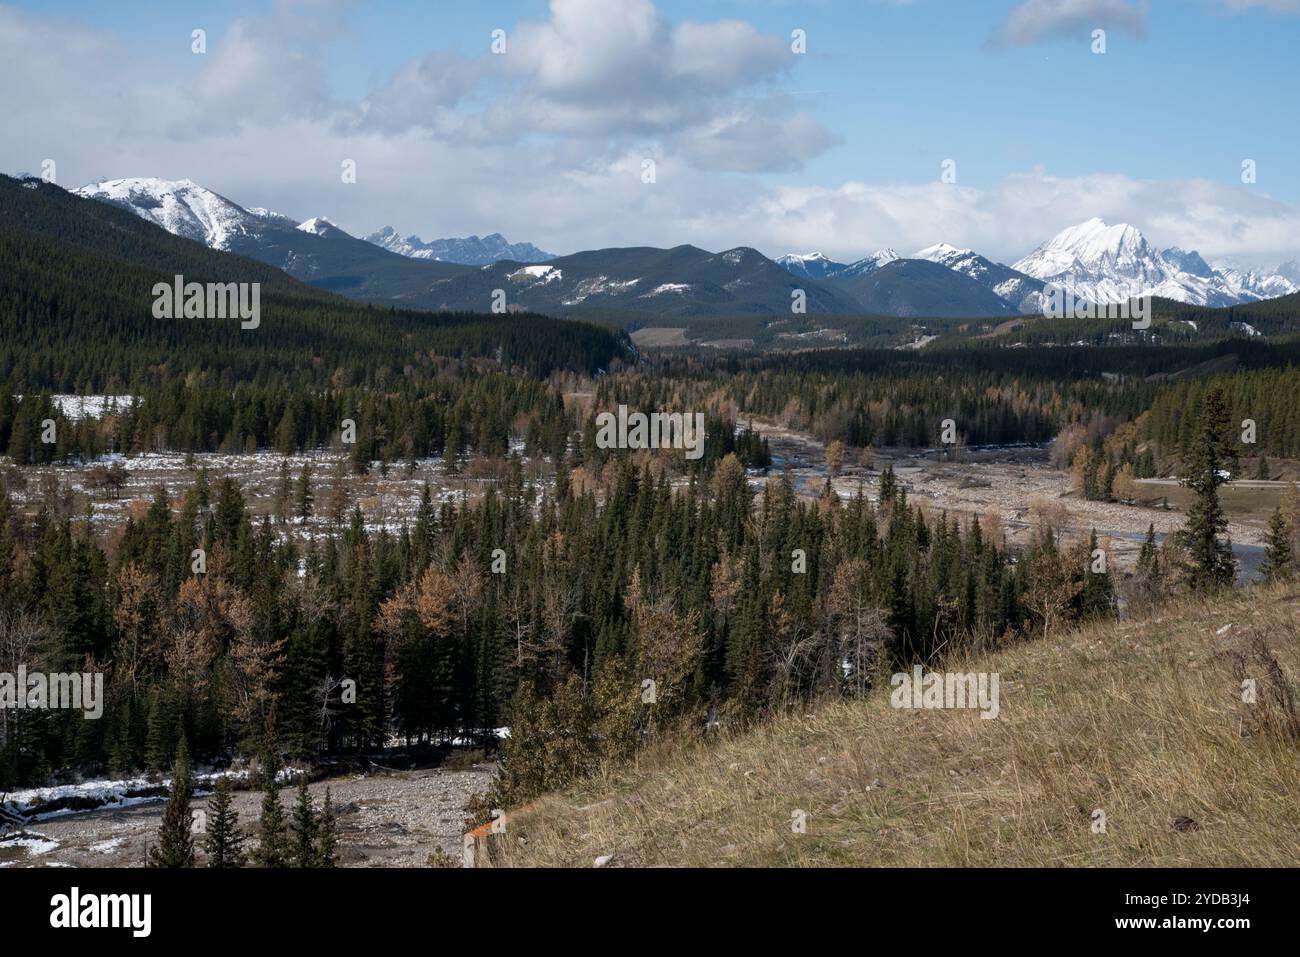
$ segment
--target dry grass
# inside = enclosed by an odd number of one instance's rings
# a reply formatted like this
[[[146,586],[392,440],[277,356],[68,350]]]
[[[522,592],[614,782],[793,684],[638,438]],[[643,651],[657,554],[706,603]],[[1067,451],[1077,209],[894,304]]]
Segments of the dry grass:
[[[613,855],[607,866],[1128,866],[1293,866],[1300,857],[1300,749],[1274,666],[1259,657],[1260,640],[1293,685],[1300,671],[1300,588],[1293,586],[1164,610],[1149,620],[1107,624],[992,654],[947,669],[1000,672],[1001,715],[986,721],[973,712],[892,709],[885,689],[860,702],[839,702],[707,745],[667,748],[643,754],[637,763],[538,802],[511,818],[500,862],[517,866],[591,866],[598,856]],[[1258,682],[1258,704],[1242,703],[1241,668]],[[790,817],[797,808],[807,812],[806,834],[793,834]],[[1093,833],[1093,810],[1105,811],[1106,833]]]

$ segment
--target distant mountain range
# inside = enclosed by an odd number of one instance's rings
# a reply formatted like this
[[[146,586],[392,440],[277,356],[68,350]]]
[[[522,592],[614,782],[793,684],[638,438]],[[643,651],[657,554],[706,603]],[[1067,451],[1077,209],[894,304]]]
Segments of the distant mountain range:
[[[1267,275],[1248,271],[1212,268],[1198,253],[1176,248],[1156,250],[1136,228],[1126,224],[1109,225],[1096,217],[1064,230],[1013,265],[1011,269],[1061,287],[1086,301],[1108,303],[1148,294],[1196,305],[1224,306],[1286,295],[1297,291],[1296,283],[1280,274]]]
[[[976,293],[973,287],[954,283],[947,291],[947,303],[925,296],[903,307],[945,308],[941,316],[984,315],[1040,313],[1042,291],[1049,283],[1071,293],[1077,300],[1102,304],[1121,302],[1140,295],[1150,295],[1201,306],[1225,306],[1277,297],[1300,291],[1300,263],[1289,261],[1269,275],[1225,266],[1213,268],[1199,254],[1174,247],[1160,251],[1151,246],[1137,229],[1127,224],[1109,225],[1097,218],[1064,230],[1009,268],[972,251],[941,243],[920,250],[903,260],[890,248],[852,264],[836,263],[820,253],[781,256],[777,261],[793,274],[853,288],[850,280],[881,271],[889,265],[897,272],[900,263],[923,261],[933,262],[965,277],[996,298],[996,303]],[[894,312],[901,316],[937,313]]]
[[[800,289],[809,313],[955,318],[1030,315],[1041,312],[1041,295],[1048,282],[1085,301],[1108,304],[1146,293],[1194,305],[1223,306],[1286,295],[1300,290],[1300,264],[1292,261],[1267,274],[1208,264],[1197,252],[1153,248],[1135,227],[1093,219],[1064,230],[1010,267],[942,242],[905,257],[888,248],[851,263],[836,262],[818,252],[770,259],[748,246],[714,253],[691,246],[608,248],[556,257],[528,243],[511,244],[499,234],[426,242],[388,227],[359,240],[321,216],[302,222],[265,209],[244,207],[191,181],[141,178],[102,181],[76,190],[76,194],[120,206],[174,234],[271,264],[306,282],[359,299],[425,308],[486,311],[503,295],[507,308],[560,315],[601,313],[611,318],[652,319],[709,316],[788,315]]]
[[[503,260],[531,263],[537,263],[556,258],[554,254],[544,251],[529,243],[510,243],[498,232],[485,237],[471,236],[463,238],[438,239],[425,243],[416,234],[402,238],[392,226],[385,226],[380,230],[365,237],[365,240],[395,253],[412,258],[427,259],[470,265],[484,265]]]

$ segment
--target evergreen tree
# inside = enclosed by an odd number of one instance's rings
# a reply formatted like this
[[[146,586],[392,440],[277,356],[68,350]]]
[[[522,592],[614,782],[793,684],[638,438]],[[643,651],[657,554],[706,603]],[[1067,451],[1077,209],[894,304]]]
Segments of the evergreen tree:
[[[1293,558],[1290,531],[1279,506],[1271,515],[1266,540],[1266,553],[1261,569],[1267,580],[1272,581],[1290,574],[1292,570]]]
[[[1188,511],[1187,522],[1179,536],[1190,557],[1189,584],[1195,588],[1217,588],[1232,584],[1236,569],[1229,542],[1223,536],[1228,524],[1219,499],[1218,489],[1226,480],[1224,473],[1233,456],[1226,437],[1228,420],[1227,411],[1222,392],[1215,388],[1206,397],[1201,407],[1201,417],[1188,461],[1189,472],[1183,483],[1195,491],[1197,498]]]
[[[192,796],[192,782],[187,745],[183,729],[178,738],[177,754],[168,802],[165,808],[160,827],[158,846],[148,848],[148,866],[156,868],[180,868],[193,866],[195,858],[190,807]]]
[[[289,849],[287,845],[287,824],[283,807],[280,802],[278,776],[279,767],[278,746],[273,729],[268,726],[264,739],[261,756],[261,782],[263,797],[258,828],[259,844],[253,856],[259,867],[278,868],[287,866],[289,862]]]
[[[316,843],[316,835],[318,826],[307,783],[306,774],[299,776],[297,800],[293,815],[291,827],[292,837],[292,865],[298,868],[309,868],[315,865],[317,856]]]
[[[1096,556],[1099,549],[1095,527],[1091,532],[1088,545],[1087,566],[1081,598],[1081,615],[1086,619],[1112,614],[1114,597],[1112,581],[1106,554],[1102,553],[1099,566]],[[1099,571],[1094,568],[1099,567]]]
[[[1155,536],[1153,523],[1149,523],[1149,527],[1139,553],[1137,566],[1140,571],[1153,568],[1158,562],[1158,547]]]
[[[244,863],[243,838],[238,825],[238,814],[233,807],[230,779],[223,775],[217,779],[213,796],[209,803],[208,831],[205,842],[205,849],[207,856],[207,866],[211,868],[233,868],[242,867]]]
[[[312,515],[314,498],[311,483],[311,464],[304,464],[300,473],[297,483],[295,499],[297,514],[305,522]]]
[[[316,834],[316,847],[315,862],[317,867],[337,867],[337,824],[333,808],[331,792],[327,786],[322,810],[319,819]]]

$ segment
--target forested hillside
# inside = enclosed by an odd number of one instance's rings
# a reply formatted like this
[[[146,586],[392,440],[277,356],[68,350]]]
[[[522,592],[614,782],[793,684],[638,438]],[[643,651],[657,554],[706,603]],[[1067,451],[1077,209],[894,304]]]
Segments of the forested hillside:
[[[589,373],[616,365],[633,356],[624,334],[602,327],[527,314],[436,314],[365,306],[313,289],[263,264],[178,238],[124,211],[30,180],[0,179],[0,329],[0,447],[22,461],[159,447],[188,450],[313,447],[326,441],[346,417],[365,424],[362,439],[390,457],[441,453],[449,405],[468,449],[526,407],[545,412],[536,396],[508,398],[537,388],[537,382],[505,382],[487,388],[468,379],[517,372],[543,377],[558,369]],[[156,319],[152,313],[152,286],[177,274],[196,282],[261,282],[261,322],[255,329],[243,329],[237,319]],[[135,395],[141,403],[108,434],[94,434],[93,422],[73,427],[38,396],[48,393]],[[59,422],[60,444],[38,444],[34,428],[48,416]],[[17,396],[34,396],[35,403],[18,403]]]

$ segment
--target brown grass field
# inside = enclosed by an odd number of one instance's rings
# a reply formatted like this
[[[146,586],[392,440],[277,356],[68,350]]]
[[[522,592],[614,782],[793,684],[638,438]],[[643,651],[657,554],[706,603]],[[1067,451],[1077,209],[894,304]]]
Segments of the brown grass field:
[[[1296,719],[1295,682],[1300,670],[1300,586],[1293,584],[1168,607],[1150,619],[1102,624],[943,666],[948,671],[997,671],[1001,679],[1000,718],[983,721],[976,711],[894,709],[886,685],[857,702],[839,701],[712,742],[649,748],[631,768],[608,771],[510,816],[495,862],[510,866],[592,866],[600,856],[611,866],[1294,866],[1300,859],[1300,723]],[[1256,680],[1257,701],[1243,703],[1242,677]],[[806,832],[793,833],[792,813],[806,811]],[[1093,828],[1097,809],[1105,812],[1105,833]]]

